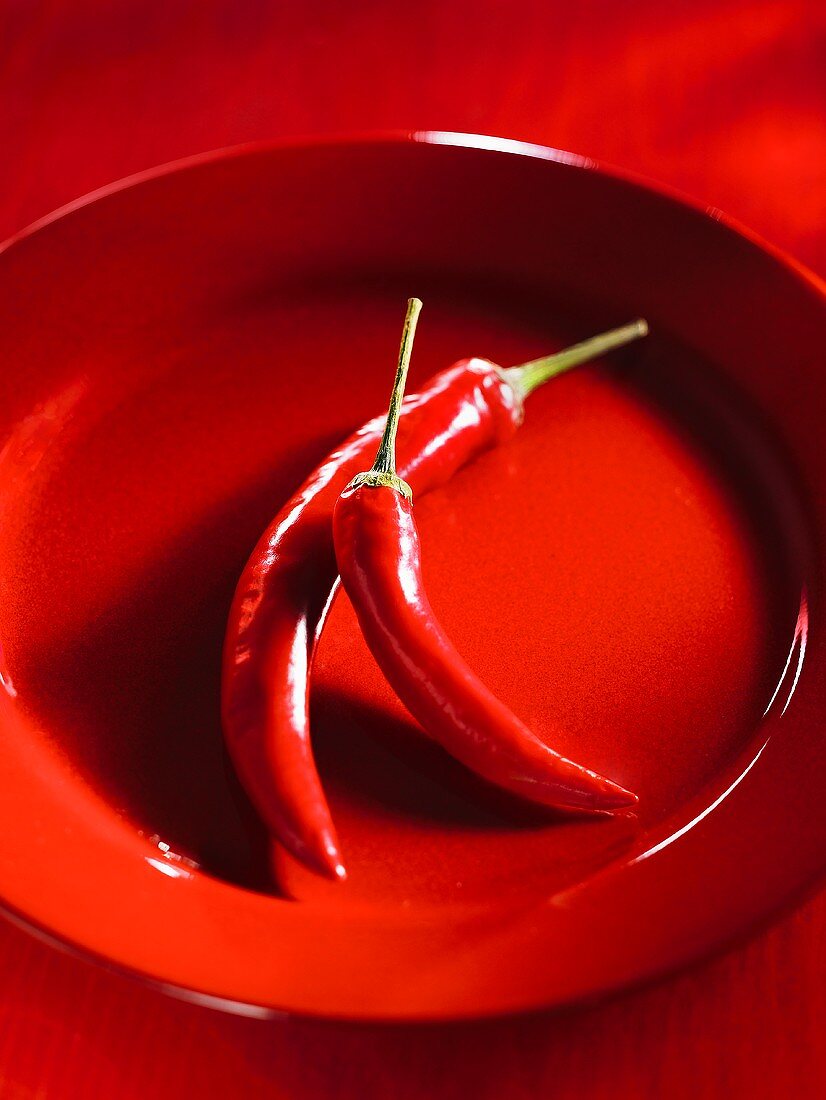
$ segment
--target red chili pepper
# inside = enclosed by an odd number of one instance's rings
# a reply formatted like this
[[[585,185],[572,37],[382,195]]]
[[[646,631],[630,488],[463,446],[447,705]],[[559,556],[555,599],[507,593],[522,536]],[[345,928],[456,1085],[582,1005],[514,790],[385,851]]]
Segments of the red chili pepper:
[[[314,648],[338,580],[332,533],[332,512],[343,487],[371,460],[386,424],[383,416],[368,423],[325,459],[277,515],[254,550],[240,578],[229,617],[224,650],[222,705],[225,740],[240,778],[267,827],[301,862],[332,877],[345,877],[336,834],[314,762],[309,736],[309,674]],[[543,359],[504,370],[485,360],[467,359],[436,375],[422,392],[404,399],[398,429],[399,472],[419,494],[448,481],[458,469],[485,451],[510,437],[521,422],[523,399],[546,380],[646,333],[645,322],[635,322]]]
[[[343,586],[351,599],[367,644],[394,690],[425,731],[470,769],[495,784],[532,801],[566,810],[609,811],[636,803],[635,795],[609,780],[562,757],[542,742],[484,685],[461,658],[435,618],[424,589],[420,563],[420,543],[412,509],[412,490],[396,472],[395,439],[414,328],[421,302],[411,299],[386,426],[372,470],[358,474],[341,494],[334,511],[333,532],[336,557]]]

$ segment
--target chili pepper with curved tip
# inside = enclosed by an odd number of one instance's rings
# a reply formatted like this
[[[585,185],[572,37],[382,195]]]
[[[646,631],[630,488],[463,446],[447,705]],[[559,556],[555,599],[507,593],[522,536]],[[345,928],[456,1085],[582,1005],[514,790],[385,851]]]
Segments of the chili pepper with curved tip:
[[[266,826],[294,856],[323,875],[346,877],[335,830],[313,758],[309,734],[309,672],[316,643],[338,581],[332,533],[332,512],[342,488],[370,461],[385,427],[384,416],[369,422],[327,457],[282,508],[257,544],[239,580],[228,621],[224,649],[222,688],[222,714],[226,745],[242,783]],[[647,333],[645,322],[639,320],[545,358],[504,370],[482,359],[466,359],[437,374],[421,392],[404,399],[398,425],[399,472],[419,494],[448,481],[460,467],[511,436],[522,421],[523,399],[547,380]]]
[[[538,738],[488,689],[460,657],[436,619],[423,586],[420,559],[420,541],[413,515],[411,487],[396,473],[395,440],[414,326],[421,303],[411,298],[400,359],[385,428],[373,467],[352,479],[337,501],[333,517],[334,548],[342,584],[352,603],[368,647],[401,701],[430,736],[461,762],[488,781],[534,802],[566,810],[609,811],[634,805],[637,796],[609,780],[559,755]]]

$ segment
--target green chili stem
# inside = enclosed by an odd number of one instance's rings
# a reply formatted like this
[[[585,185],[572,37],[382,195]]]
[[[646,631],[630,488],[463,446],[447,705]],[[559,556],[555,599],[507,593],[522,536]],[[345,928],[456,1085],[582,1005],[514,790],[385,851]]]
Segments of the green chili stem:
[[[628,324],[595,336],[552,355],[533,360],[521,365],[505,369],[501,372],[511,386],[524,398],[545,382],[577,366],[644,336],[649,332],[646,320],[639,319]]]

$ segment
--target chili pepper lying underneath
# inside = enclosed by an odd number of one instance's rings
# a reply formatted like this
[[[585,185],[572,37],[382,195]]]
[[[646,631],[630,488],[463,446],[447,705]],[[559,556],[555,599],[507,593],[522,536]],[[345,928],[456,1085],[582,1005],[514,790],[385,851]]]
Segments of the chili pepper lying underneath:
[[[338,574],[333,545],[332,514],[341,489],[370,461],[386,425],[382,416],[366,425],[327,457],[279,512],[258,543],[241,576],[230,613],[224,646],[222,709],[225,740],[239,776],[264,823],[294,856],[315,870],[332,877],[345,878],[334,826],[315,766],[309,736],[309,672],[315,645],[337,584]],[[420,393],[404,399],[398,426],[399,473],[418,495],[444,483],[474,457],[510,438],[522,421],[523,399],[546,380],[647,333],[646,322],[637,321],[546,358],[504,370],[480,358],[464,360],[436,375]]]
[[[486,779],[531,801],[568,810],[607,811],[635,804],[636,796],[614,783],[562,757],[539,740],[470,670],[448,639],[432,612],[422,582],[419,535],[413,516],[411,487],[396,474],[395,439],[416,317],[422,303],[411,298],[394,387],[385,429],[372,470],[357,474],[340,495],[333,514],[334,547],[342,584],[352,603],[367,645],[401,701],[429,734],[461,762]]]

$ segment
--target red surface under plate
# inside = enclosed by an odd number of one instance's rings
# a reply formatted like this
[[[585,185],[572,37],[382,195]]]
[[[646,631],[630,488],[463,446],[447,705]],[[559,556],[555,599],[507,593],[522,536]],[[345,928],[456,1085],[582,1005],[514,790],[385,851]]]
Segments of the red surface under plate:
[[[17,367],[2,383],[5,448],[0,459],[3,706],[0,890],[13,910],[77,946],[171,984],[234,1000],[339,1015],[402,1017],[473,1015],[568,1000],[636,980],[698,955],[770,910],[818,870],[826,837],[817,718],[823,688],[813,545],[821,536],[824,468],[816,403],[799,401],[797,386],[818,394],[824,299],[816,283],[712,218],[634,185],[535,149],[477,150],[437,136],[421,140],[259,150],[196,163],[102,197],[15,243],[0,260],[3,358]],[[234,580],[262,527],[319,456],[384,403],[404,298],[414,292],[426,300],[411,385],[468,353],[509,365],[643,313],[653,336],[605,365],[564,378],[533,398],[517,439],[417,506],[433,606],[472,665],[540,735],[546,717],[569,732],[560,748],[641,793],[640,821],[551,822],[492,796],[419,735],[372,665],[345,598],[337,600],[319,654],[312,715],[319,757],[352,876],[345,886],[322,883],[280,860],[277,897],[268,844],[233,779],[222,750],[216,700],[221,637]]]

